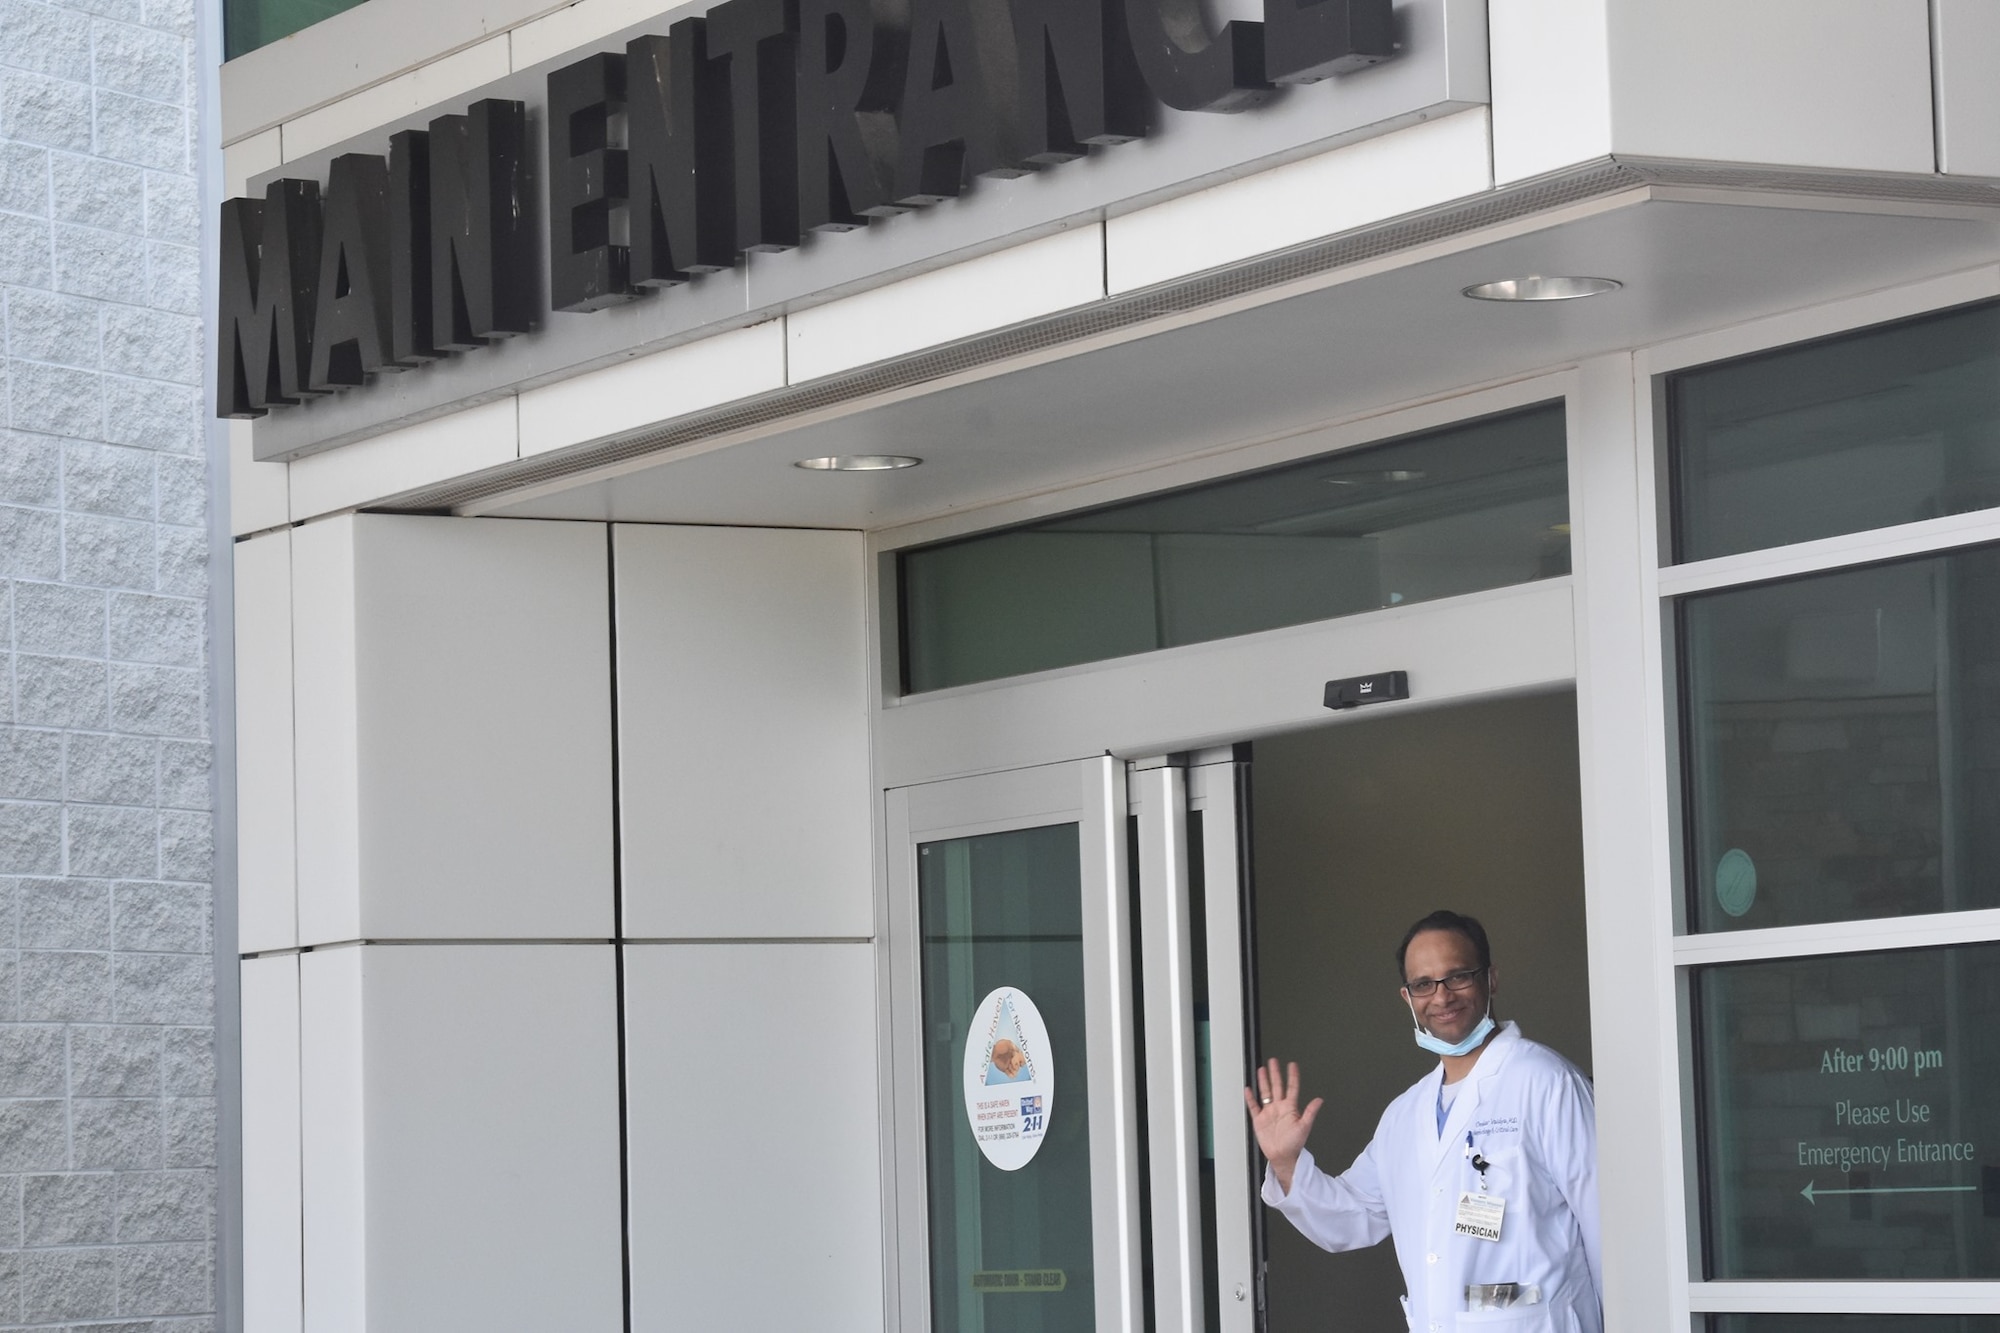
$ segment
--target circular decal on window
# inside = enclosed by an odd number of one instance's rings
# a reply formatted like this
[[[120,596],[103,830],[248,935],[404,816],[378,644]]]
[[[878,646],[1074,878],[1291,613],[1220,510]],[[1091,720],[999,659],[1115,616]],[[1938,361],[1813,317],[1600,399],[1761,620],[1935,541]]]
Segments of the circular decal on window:
[[[1743,917],[1754,905],[1757,888],[1757,875],[1753,859],[1742,849],[1729,849],[1720,859],[1716,869],[1715,891],[1718,902],[1724,912],[1732,917]]]
[[[975,1140],[986,1159],[1001,1170],[1016,1171],[1029,1163],[1043,1142],[1052,1108],[1054,1083],[1052,1056],[1045,1026],[1035,1005],[1021,990],[1003,986],[989,993],[974,1012],[964,1051],[963,1074],[966,1114]]]

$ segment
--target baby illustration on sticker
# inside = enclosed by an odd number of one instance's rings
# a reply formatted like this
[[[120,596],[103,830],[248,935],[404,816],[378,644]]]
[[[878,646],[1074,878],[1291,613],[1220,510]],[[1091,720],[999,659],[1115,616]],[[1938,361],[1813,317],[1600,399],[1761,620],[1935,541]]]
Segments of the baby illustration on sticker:
[[[1032,1159],[1046,1134],[1054,1089],[1047,1030],[1033,1001],[1015,987],[1000,987],[981,1001],[966,1037],[964,1068],[965,1111],[974,1139],[989,1162],[1003,1170],[1018,1170]]]

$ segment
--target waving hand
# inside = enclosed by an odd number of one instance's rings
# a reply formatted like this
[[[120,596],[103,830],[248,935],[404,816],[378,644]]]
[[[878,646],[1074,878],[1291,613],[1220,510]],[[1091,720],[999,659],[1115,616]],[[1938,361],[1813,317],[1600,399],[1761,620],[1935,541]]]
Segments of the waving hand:
[[[1285,1191],[1290,1193],[1293,1170],[1310,1134],[1313,1122],[1324,1102],[1320,1097],[1299,1108],[1300,1076],[1297,1062],[1288,1063],[1281,1081],[1279,1061],[1274,1058],[1256,1070],[1256,1089],[1245,1088],[1244,1095],[1259,1147]]]

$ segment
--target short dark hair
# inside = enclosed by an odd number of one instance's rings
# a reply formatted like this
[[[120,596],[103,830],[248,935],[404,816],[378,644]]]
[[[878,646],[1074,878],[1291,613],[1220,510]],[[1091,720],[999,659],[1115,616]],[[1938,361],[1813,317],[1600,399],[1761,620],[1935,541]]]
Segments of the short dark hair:
[[[1446,931],[1459,934],[1471,943],[1476,951],[1480,968],[1485,969],[1492,967],[1491,954],[1487,934],[1478,919],[1447,910],[1436,910],[1424,917],[1411,926],[1404,936],[1396,951],[1396,957],[1399,980],[1406,980],[1405,962],[1408,946],[1419,934],[1431,931]]]

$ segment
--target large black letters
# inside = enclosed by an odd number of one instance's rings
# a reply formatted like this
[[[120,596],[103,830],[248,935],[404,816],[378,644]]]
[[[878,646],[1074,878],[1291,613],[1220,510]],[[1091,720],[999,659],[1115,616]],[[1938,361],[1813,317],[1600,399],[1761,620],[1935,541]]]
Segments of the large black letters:
[[[1396,48],[1393,0],[1264,0],[1265,67],[1267,76],[1277,84],[1310,83],[1390,59]]]
[[[868,219],[904,211],[894,202],[893,185],[896,156],[895,101],[901,91],[908,40],[907,27],[878,0],[800,0],[797,110],[798,198],[801,230],[851,230],[865,225]]]
[[[533,195],[526,177],[525,108],[521,102],[486,99],[474,104],[465,115],[439,117],[429,124],[433,337],[440,348],[469,351],[490,339],[525,333],[533,327],[536,279],[532,221]]]
[[[1038,166],[1055,164],[1085,155],[1088,145],[1118,144],[1145,136],[1149,128],[1150,106],[1145,84],[1133,56],[1122,0],[1012,0],[1020,83],[1017,151],[1023,163]]]
[[[312,356],[311,335],[319,261],[321,221],[318,184],[311,181],[282,179],[269,184],[264,200],[233,198],[221,206],[218,330],[219,338],[217,408],[219,416],[241,419],[262,416],[270,404],[291,404],[310,391],[305,382]]]
[[[706,15],[572,62],[547,78],[548,308],[589,312],[741,263],[744,253],[794,248],[812,231],[839,231],[960,195],[976,177],[1022,175],[1149,134],[1163,105],[1182,111],[1237,112],[1265,103],[1289,85],[1316,82],[1393,58],[1400,49],[1394,0],[1263,0],[1263,21],[1208,25],[1205,0],[721,0]],[[313,181],[277,180],[260,199],[231,199],[222,206],[218,331],[218,414],[241,418],[534,329],[542,311],[535,192],[522,102],[490,99],[389,137],[388,157],[346,153],[329,164],[324,204]]]
[[[1192,111],[1237,112],[1263,104],[1276,94],[1264,73],[1264,35],[1260,23],[1227,22],[1220,33],[1210,38],[1200,0],[1123,0],[1133,53],[1154,96],[1171,108]]]
[[[364,384],[367,373],[399,368],[390,357],[392,340],[386,286],[389,269],[388,165],[382,157],[344,153],[330,164],[324,207],[309,387],[320,392]]]
[[[708,13],[709,58],[726,62],[729,91],[729,121],[734,152],[736,248],[745,252],[776,251],[795,247],[801,238],[797,191],[796,63],[798,20],[798,0],[728,0]]]
[[[610,118],[625,108],[626,59],[618,53],[599,53],[549,74],[546,130],[550,203],[549,236],[551,309],[562,311],[591,311],[632,299],[628,247],[611,242],[612,209],[627,200],[627,150],[610,146]]]
[[[674,23],[668,36],[642,36],[627,45],[628,151],[631,280],[636,286],[655,287],[685,282],[693,274],[726,270],[735,260],[732,153],[728,137],[728,86],[707,60],[706,20],[696,18]]]
[[[908,60],[900,111],[900,151],[895,190],[898,202],[914,205],[934,203],[960,194],[971,176],[1023,174],[1008,141],[1018,91],[1013,29],[1006,8],[963,0],[914,0]]]
[[[431,230],[429,154],[429,136],[426,131],[410,130],[391,135],[389,161],[389,296],[392,358],[400,365],[415,366],[436,359],[443,353],[432,342]]]

